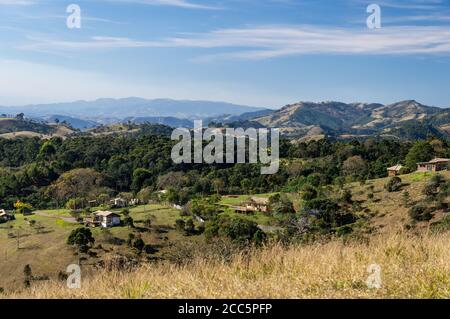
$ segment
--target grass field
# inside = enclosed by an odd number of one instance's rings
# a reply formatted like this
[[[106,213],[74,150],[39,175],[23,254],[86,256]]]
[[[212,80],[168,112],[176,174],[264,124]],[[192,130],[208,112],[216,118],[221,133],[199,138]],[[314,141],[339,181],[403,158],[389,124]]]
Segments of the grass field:
[[[173,225],[180,216],[178,210],[158,205],[141,206],[130,209],[137,228],[143,228],[145,219],[152,219],[151,229],[141,233],[145,242],[157,248],[156,257],[163,256],[179,243],[192,243],[190,252],[180,251],[183,263],[175,263],[168,260],[143,265],[134,271],[102,271],[96,275],[85,276],[81,290],[69,290],[60,282],[55,281],[34,283],[30,290],[17,291],[5,289],[4,297],[39,298],[262,298],[450,298],[450,233],[433,234],[429,229],[429,224],[441,219],[444,213],[438,210],[430,222],[418,222],[413,225],[407,209],[403,204],[403,192],[408,191],[412,204],[424,200],[422,189],[434,173],[416,173],[401,176],[403,184],[401,191],[390,193],[383,189],[389,178],[349,184],[355,202],[361,205],[361,213],[369,217],[367,221],[368,236],[359,242],[354,239],[339,239],[307,245],[297,245],[285,246],[271,242],[261,249],[251,248],[230,257],[228,249],[221,246],[205,248],[200,237],[187,237],[174,230]],[[32,268],[39,274],[56,273],[76,258],[64,242],[73,225],[62,223],[56,217],[65,215],[66,211],[53,211],[54,217],[32,216],[52,232],[39,234],[21,217],[11,224],[16,228],[21,227],[28,235],[22,242],[22,249],[17,250],[15,239],[6,236],[13,231],[2,225],[0,229],[0,247],[7,247],[7,259],[0,258],[0,268],[14,275],[16,285],[21,286],[22,270],[25,263],[32,263]],[[132,230],[126,227],[119,227],[107,231],[95,229],[96,242],[115,252],[125,252],[126,246],[108,245],[106,239],[112,237],[125,239]],[[381,289],[371,289],[367,287],[368,267],[374,264],[381,266]],[[245,215],[260,225],[270,225],[270,217],[263,214]],[[235,198],[223,198],[221,203],[225,205],[236,205],[249,197],[241,196]],[[0,280],[0,287],[7,287],[4,276]],[[450,179],[450,172],[440,172],[446,179]],[[224,214],[237,214],[227,209]],[[406,226],[413,226],[409,231]]]
[[[193,261],[181,266],[167,263],[149,264],[131,272],[105,271],[83,280],[81,289],[68,289],[62,282],[48,282],[34,285],[31,289],[4,296],[14,298],[450,298],[450,252],[448,248],[449,234],[434,236],[427,234],[415,236],[402,233],[397,235],[375,237],[368,243],[347,243],[337,240],[324,244],[285,247],[276,244],[244,254],[238,254],[228,262],[215,258],[205,258],[201,252]],[[371,288],[366,284],[370,276],[375,274],[369,271],[371,265],[378,265],[381,270],[376,277],[380,279],[381,289]]]
[[[2,275],[0,279],[0,287],[7,290],[23,286],[23,269],[25,265],[30,264],[34,274],[40,276],[45,275],[54,279],[60,271],[66,270],[67,265],[78,262],[78,256],[74,255],[74,250],[66,245],[67,238],[71,231],[81,225],[74,223],[68,222],[62,218],[70,217],[69,211],[64,209],[54,210],[38,211],[46,216],[36,215],[27,216],[17,215],[16,220],[0,225],[0,267]],[[177,210],[159,205],[136,206],[130,209],[130,216],[134,219],[137,229],[131,229],[127,227],[118,227],[106,230],[98,228],[92,229],[97,244],[101,244],[107,251],[121,253],[129,253],[129,248],[124,245],[115,245],[108,243],[112,237],[123,241],[127,239],[129,233],[139,232],[145,242],[158,248],[155,256],[162,255],[168,243],[184,238],[173,227],[180,215]],[[152,219],[152,228],[148,230],[140,229],[147,218]],[[17,234],[21,235],[19,241],[19,250],[17,244]],[[98,253],[100,258],[104,252],[100,250]],[[32,220],[37,222],[33,225],[29,224]],[[89,262],[99,261],[97,258]]]

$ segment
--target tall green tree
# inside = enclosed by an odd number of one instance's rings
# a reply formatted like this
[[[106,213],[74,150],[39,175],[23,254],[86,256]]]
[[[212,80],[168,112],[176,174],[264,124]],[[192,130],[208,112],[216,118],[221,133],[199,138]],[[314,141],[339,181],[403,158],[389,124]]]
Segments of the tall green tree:
[[[434,156],[434,150],[430,143],[426,141],[417,141],[411,148],[406,156],[405,163],[407,167],[410,171],[415,171],[417,168],[417,163],[421,162],[425,162],[431,160]]]

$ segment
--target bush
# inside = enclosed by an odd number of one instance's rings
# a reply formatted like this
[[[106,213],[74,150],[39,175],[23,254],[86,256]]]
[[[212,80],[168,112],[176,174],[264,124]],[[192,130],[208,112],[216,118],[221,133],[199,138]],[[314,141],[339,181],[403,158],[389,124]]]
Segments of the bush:
[[[308,184],[306,184],[303,188],[301,193],[302,193],[301,197],[304,201],[308,201],[313,199],[317,197],[317,192],[316,188]]]
[[[426,184],[422,191],[422,193],[428,197],[434,197],[438,192],[438,185],[437,185],[433,183],[430,183]]]
[[[127,226],[131,228],[134,228],[134,221],[132,217],[128,216],[124,218],[123,223],[126,227]]]
[[[91,230],[88,228],[81,227],[83,228],[79,228],[72,231],[67,240],[67,244],[75,246],[77,246],[80,252],[87,252],[89,249],[89,245],[94,243],[95,239],[93,238]]]
[[[402,182],[401,178],[397,177],[392,177],[385,186],[385,189],[389,192],[394,192],[399,191],[402,186]]]
[[[141,237],[136,238],[132,244],[132,246],[139,254],[144,250],[145,246],[145,243]]]
[[[437,174],[432,176],[429,182],[429,184],[436,185],[438,188],[442,183],[446,182],[445,181],[444,177],[441,174]]]
[[[403,206],[405,207],[409,207],[410,205],[410,199],[411,201],[410,195],[408,191],[404,191],[402,196]]]
[[[336,235],[340,237],[351,234],[353,231],[353,227],[350,225],[345,225],[336,229]]]
[[[184,232],[184,231],[186,225],[185,221],[181,219],[177,219],[175,224],[175,228],[180,232]]]
[[[205,235],[208,239],[212,239],[214,237],[227,237],[234,242],[239,244],[243,244],[251,242],[259,244],[263,242],[266,238],[266,234],[261,230],[255,222],[246,220],[241,218],[222,217],[212,222],[209,222],[206,224]]]
[[[448,214],[446,214],[441,220],[430,225],[430,229],[434,232],[439,232],[437,233],[445,232],[450,230],[450,215]]]
[[[428,221],[432,219],[432,215],[429,209],[429,208],[426,207],[422,205],[414,205],[409,211],[409,215],[413,220],[418,221]]]
[[[195,234],[196,230],[195,229],[195,225],[193,219],[190,219],[186,222],[185,227],[185,231],[187,235],[191,235]]]
[[[273,196],[270,200],[270,204],[272,208],[273,215],[277,215],[277,217],[281,217],[288,215],[295,214],[295,210],[293,204],[286,195],[282,194],[284,195],[278,196]]]

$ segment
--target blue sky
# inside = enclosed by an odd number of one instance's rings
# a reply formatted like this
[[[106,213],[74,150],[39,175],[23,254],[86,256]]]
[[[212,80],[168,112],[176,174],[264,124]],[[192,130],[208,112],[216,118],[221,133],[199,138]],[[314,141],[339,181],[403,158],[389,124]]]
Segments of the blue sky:
[[[56,102],[107,97],[129,97],[218,100],[250,105],[276,108],[299,101],[319,101],[328,100],[390,103],[407,99],[415,99],[425,104],[450,108],[450,0],[323,0],[71,0],[0,0],[0,105]],[[382,9],[382,28],[375,30],[367,28],[367,5],[377,3]],[[73,3],[81,7],[82,29],[68,29],[66,7]]]

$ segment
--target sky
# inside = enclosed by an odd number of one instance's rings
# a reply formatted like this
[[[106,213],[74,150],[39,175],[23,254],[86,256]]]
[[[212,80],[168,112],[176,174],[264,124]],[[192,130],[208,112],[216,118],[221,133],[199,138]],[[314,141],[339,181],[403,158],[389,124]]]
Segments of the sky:
[[[0,105],[16,105],[126,97],[163,98],[222,101],[254,106],[275,108],[301,101],[327,101],[387,103],[413,99],[428,105],[450,108],[450,0],[170,0],[0,0]],[[81,10],[81,28],[68,28],[67,20],[71,13],[66,11],[70,4],[77,4]],[[381,28],[368,28],[367,19],[372,13],[366,10],[373,3],[381,8]]]

